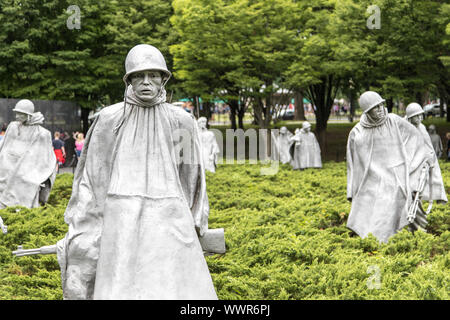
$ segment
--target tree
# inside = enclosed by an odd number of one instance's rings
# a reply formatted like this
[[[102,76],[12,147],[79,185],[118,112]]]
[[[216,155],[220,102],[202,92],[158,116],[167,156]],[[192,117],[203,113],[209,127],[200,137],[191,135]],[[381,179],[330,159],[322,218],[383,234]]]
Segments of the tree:
[[[24,97],[32,99],[57,99],[75,101],[82,107],[83,130],[87,131],[89,111],[103,104],[108,104],[123,98],[124,86],[122,79],[124,72],[124,58],[130,48],[139,43],[148,43],[156,46],[165,54],[170,68],[171,60],[168,50],[169,34],[169,19],[172,13],[171,1],[150,1],[138,0],[106,1],[80,0],[76,2],[81,14],[80,28],[68,28],[68,21],[74,12],[67,10],[72,3],[68,1],[52,0],[35,0],[23,1],[11,0],[1,2],[0,19],[2,26],[0,33],[0,57],[3,63],[0,67],[0,93],[6,97]]]
[[[428,94],[437,92],[448,74],[444,69],[439,57],[442,47],[441,40],[444,34],[443,24],[436,19],[442,5],[441,1],[409,0],[405,1],[383,0],[372,1],[368,0],[345,0],[338,2],[333,22],[340,39],[338,52],[340,60],[349,67],[348,71],[356,85],[357,91],[370,89],[380,92],[382,96],[386,98],[388,110],[392,111],[393,99],[400,98],[408,103],[414,101],[423,104]],[[376,14],[379,8],[379,27],[368,28],[368,21]]]
[[[334,27],[331,23],[335,10],[335,1],[331,0],[321,0],[313,2],[301,1],[297,3],[302,13],[299,17],[298,24],[301,29],[298,29],[296,57],[285,73],[289,83],[293,86],[297,87],[304,87],[306,97],[313,103],[316,120],[316,130],[322,150],[326,149],[326,133],[327,123],[335,97],[345,74],[346,67],[338,57],[337,48],[338,50],[339,35],[335,33]]]
[[[274,1],[266,1],[234,0],[235,1],[174,0],[175,14],[171,22],[179,35],[181,42],[171,47],[177,77],[184,81],[185,90],[191,93],[209,97],[218,96],[228,100],[232,114],[232,127],[236,127],[233,118],[236,113],[241,126],[246,104],[239,104],[239,99],[250,99],[257,122],[263,128],[267,128],[271,120],[273,106],[271,102],[272,96],[283,81],[282,76],[283,70],[287,67],[293,48],[291,44],[294,37],[295,7],[293,0]]]
[[[1,49],[0,57],[3,63],[0,69],[0,92],[7,97],[26,97],[32,99],[58,99],[75,101],[84,108],[90,108],[95,104],[101,94],[107,79],[98,75],[104,75],[108,70],[108,58],[103,56],[102,44],[107,41],[107,36],[102,30],[102,13],[107,10],[107,5],[84,0],[77,3],[81,8],[81,22],[80,29],[68,27],[68,21],[73,12],[68,11],[71,2],[65,1],[48,0],[42,1],[33,0],[31,1],[3,1],[0,20],[4,28],[0,31]]]

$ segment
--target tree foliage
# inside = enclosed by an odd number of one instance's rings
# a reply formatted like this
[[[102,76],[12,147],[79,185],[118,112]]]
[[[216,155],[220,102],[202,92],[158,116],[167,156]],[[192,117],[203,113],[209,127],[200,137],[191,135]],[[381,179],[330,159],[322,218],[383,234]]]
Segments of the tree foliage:
[[[437,0],[319,0],[314,2],[303,0],[112,0],[106,1],[78,0],[76,4],[81,11],[81,29],[70,29],[66,24],[72,13],[67,10],[72,3],[66,0],[2,0],[0,4],[0,95],[9,98],[58,99],[76,101],[85,109],[113,103],[122,99],[124,87],[121,79],[124,72],[124,58],[131,47],[139,43],[149,43],[159,48],[165,56],[170,70],[174,71],[174,77],[169,83],[169,100],[173,91],[208,101],[217,97],[228,100],[232,110],[232,121],[237,115],[240,127],[246,107],[250,107],[259,126],[267,129],[275,113],[275,98],[283,91],[298,97],[302,94],[314,103],[318,133],[325,132],[335,94],[356,95],[368,89],[377,90],[387,99],[390,111],[396,100],[424,102],[430,97],[439,96],[443,102],[448,101],[450,82],[450,4]],[[380,28],[368,28],[367,23],[373,13],[367,9],[375,4],[380,10]]]

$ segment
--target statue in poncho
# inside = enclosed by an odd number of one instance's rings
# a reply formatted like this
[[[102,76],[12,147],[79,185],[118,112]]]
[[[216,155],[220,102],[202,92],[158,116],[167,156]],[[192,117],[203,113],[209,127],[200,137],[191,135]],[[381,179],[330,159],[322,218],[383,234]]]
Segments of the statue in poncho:
[[[320,147],[314,133],[311,132],[311,124],[305,120],[302,124],[302,129],[296,131],[294,136],[289,139],[294,143],[290,148],[290,153],[292,157],[291,165],[292,165],[294,170],[298,169],[302,170],[306,168],[322,168],[321,153]]]
[[[215,137],[214,132],[207,130],[207,119],[204,117],[200,117],[197,121],[200,131],[199,133],[201,138],[202,154],[203,162],[205,170],[207,170],[214,173],[215,171],[218,159],[218,154],[220,150]]]
[[[347,199],[352,202],[347,226],[363,238],[372,233],[380,242],[385,242],[398,231],[411,223],[408,218],[409,207],[413,202],[413,192],[418,190],[420,177],[424,163],[430,163],[431,159],[428,150],[425,146],[423,137],[415,127],[397,115],[388,112],[384,105],[385,100],[376,92],[369,91],[362,94],[359,100],[359,104],[363,111],[360,122],[353,128],[349,134],[347,145]]]
[[[421,200],[436,201],[440,203],[447,203],[447,197],[439,164],[430,136],[422,123],[424,111],[418,103],[410,103],[406,108],[406,118],[411,124],[415,126],[422,136],[424,141],[424,146],[427,150],[432,160],[430,164],[429,172],[427,172],[426,180],[422,191],[420,195]],[[424,229],[427,225],[426,216],[431,209],[430,205],[428,212],[422,212],[419,209],[420,215],[417,220],[419,220],[412,227],[413,230],[420,228]]]
[[[434,126],[433,124],[429,126],[428,131],[431,141],[431,143],[433,147],[436,154],[437,158],[441,158],[443,153],[443,146],[442,141],[440,137],[437,133],[435,125]]]
[[[285,164],[291,162],[290,148],[293,143],[290,139],[293,135],[290,131],[288,131],[286,127],[281,127],[278,135],[275,134],[274,131],[271,131],[271,135],[272,139],[271,144],[271,156],[272,160],[278,160]]]
[[[40,125],[45,121],[43,115],[39,112],[34,112],[34,105],[32,101],[24,99],[17,102],[13,110],[16,114],[16,121],[11,122],[8,127],[5,135],[0,144],[0,208],[19,205],[31,208],[37,207],[47,201],[56,176],[57,169],[55,155],[52,146],[52,142],[51,133]]]
[[[153,46],[142,44],[132,48],[126,57],[124,81],[126,85],[124,101],[105,108],[97,115],[86,137],[83,151],[74,176],[72,195],[65,213],[65,220],[69,227],[68,233],[57,245],[58,261],[60,265],[64,299],[217,299],[217,297],[199,239],[208,230],[208,200],[206,192],[205,175],[201,158],[200,140],[196,120],[184,110],[166,103],[166,93],[164,87],[171,75],[160,51]]]

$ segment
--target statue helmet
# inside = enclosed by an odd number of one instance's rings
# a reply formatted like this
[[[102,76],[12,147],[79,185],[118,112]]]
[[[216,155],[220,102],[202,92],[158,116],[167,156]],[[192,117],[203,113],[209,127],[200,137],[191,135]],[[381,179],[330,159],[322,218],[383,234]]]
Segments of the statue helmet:
[[[360,96],[359,100],[359,104],[363,112],[367,112],[381,103],[386,101],[379,94],[373,91],[366,91]]]
[[[140,44],[133,47],[128,53],[125,62],[125,69],[126,73],[123,78],[124,82],[127,83],[127,80],[130,74],[141,71],[148,70],[156,70],[162,72],[165,76],[163,81],[163,85],[165,85],[171,76],[171,72],[167,68],[166,62],[162,54],[156,47],[146,44]]]
[[[419,114],[423,114],[424,112],[421,106],[417,103],[410,103],[406,108],[406,115],[407,119],[409,119]]]
[[[34,112],[34,106],[33,102],[27,99],[23,99],[19,101],[18,101],[14,109],[13,110],[14,112],[18,112],[26,114],[31,116]]]
[[[302,124],[302,129],[310,128],[311,126],[311,125],[308,121],[304,121]]]
[[[197,120],[197,124],[198,123],[204,122],[205,124],[206,125],[208,121],[207,118],[202,116],[203,117],[199,117]]]
[[[436,128],[435,125],[431,124],[429,127],[429,130],[435,132],[436,132]]]
[[[280,128],[280,133],[284,133],[282,134],[287,133],[287,128],[284,126]]]

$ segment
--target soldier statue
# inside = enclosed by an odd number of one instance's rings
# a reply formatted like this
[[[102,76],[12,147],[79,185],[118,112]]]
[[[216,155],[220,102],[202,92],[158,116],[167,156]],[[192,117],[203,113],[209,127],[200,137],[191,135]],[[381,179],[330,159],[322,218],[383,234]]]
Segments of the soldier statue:
[[[294,170],[298,169],[302,170],[306,168],[322,168],[321,153],[319,144],[315,136],[311,131],[311,124],[305,120],[302,124],[302,129],[296,131],[294,136],[290,138],[290,141],[294,142],[290,149],[290,153],[292,157],[291,163]]]
[[[16,115],[16,120],[10,123],[0,144],[0,208],[19,205],[31,208],[38,207],[41,203],[45,203],[48,199],[57,171],[55,155],[52,146],[51,132],[41,126],[44,121],[43,115],[39,112],[34,112],[34,105],[32,101],[24,99],[17,102],[13,110]]]
[[[443,153],[443,146],[441,138],[437,133],[435,125],[431,124],[428,129],[428,131],[431,141],[433,148],[436,154],[437,158],[441,158]]]
[[[271,156],[272,160],[277,160],[281,161],[281,163],[285,164],[291,162],[291,156],[289,151],[291,146],[294,142],[289,139],[294,135],[284,126],[280,129],[278,137],[272,130],[271,135],[272,139]]]
[[[205,117],[201,117],[197,120],[199,128],[199,132],[201,139],[202,157],[205,170],[207,170],[214,173],[217,165],[218,159],[218,155],[220,151],[219,147],[217,143],[216,138],[213,132],[207,129],[207,120]]]
[[[58,260],[60,264],[64,299],[217,299],[217,297],[199,239],[208,229],[208,200],[206,192],[205,175],[201,158],[200,139],[197,124],[192,115],[166,102],[166,92],[164,88],[171,75],[161,51],[151,45],[141,44],[130,49],[125,61],[125,74],[123,78],[125,85],[124,101],[105,108],[98,114],[86,137],[84,147],[74,177],[72,195],[65,213],[65,220],[69,227],[67,234],[57,245]],[[183,139],[184,150],[177,148]]]
[[[424,141],[424,146],[432,159],[430,177],[424,187],[422,198],[422,200],[432,200],[441,203],[447,202],[447,198],[438,159],[430,136],[422,123],[424,112],[421,106],[417,103],[410,103],[406,108],[406,118],[411,124],[415,126],[422,136]],[[426,223],[420,226],[423,228]]]
[[[352,202],[347,226],[364,239],[370,232],[381,242],[387,242],[389,238],[404,227],[414,222],[410,215],[410,208],[414,201],[413,196],[420,188],[420,179],[425,165],[433,161],[427,149],[424,145],[424,139],[418,130],[407,121],[396,115],[388,112],[384,105],[385,101],[377,92],[367,91],[360,96],[359,104],[363,112],[360,122],[353,128],[349,134],[347,145],[347,199]]]

